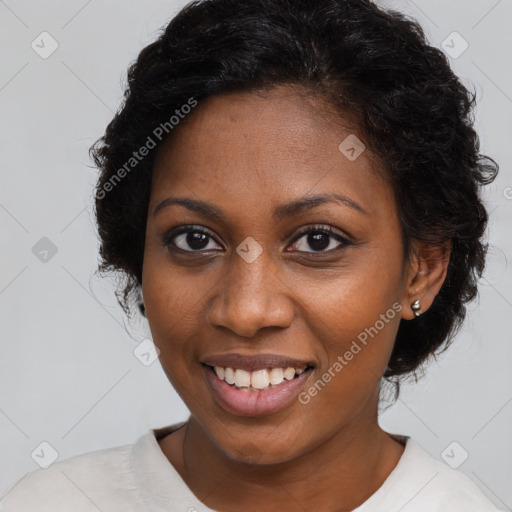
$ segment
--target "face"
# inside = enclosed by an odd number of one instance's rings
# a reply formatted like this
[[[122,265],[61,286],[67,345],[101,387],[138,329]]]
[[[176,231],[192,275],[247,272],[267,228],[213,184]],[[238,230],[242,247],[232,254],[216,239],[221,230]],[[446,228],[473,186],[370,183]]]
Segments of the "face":
[[[356,128],[334,121],[334,114],[320,100],[301,96],[289,88],[281,87],[265,93],[240,93],[213,97],[200,104],[178,127],[160,149],[155,162],[145,244],[142,289],[148,321],[163,369],[207,437],[227,457],[245,461],[256,453],[261,464],[292,460],[342,432],[359,431],[370,423],[375,424],[379,384],[391,353],[405,299],[407,272],[395,199],[368,148],[355,159],[349,148],[344,154],[338,147],[350,134],[363,138]]]

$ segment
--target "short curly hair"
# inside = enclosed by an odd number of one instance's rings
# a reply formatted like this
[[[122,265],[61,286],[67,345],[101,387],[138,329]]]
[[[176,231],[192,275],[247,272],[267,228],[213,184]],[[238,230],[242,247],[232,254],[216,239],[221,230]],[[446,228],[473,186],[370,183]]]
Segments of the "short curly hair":
[[[431,356],[445,349],[458,331],[466,315],[466,304],[477,296],[477,283],[483,272],[487,247],[482,240],[489,216],[480,198],[480,187],[493,181],[498,171],[498,163],[479,152],[479,139],[474,129],[475,92],[469,92],[453,72],[444,53],[429,44],[419,23],[400,12],[384,9],[367,0],[202,0],[189,3],[164,27],[156,40],[143,49],[128,70],[128,80],[122,104],[103,136],[92,145],[89,152],[100,172],[95,191],[95,209],[100,239],[100,272],[117,274],[124,277],[115,294],[128,316],[140,293],[146,223],[155,150],[134,162],[134,151],[145,146],[159,125],[172,135],[169,118],[186,104],[224,93],[269,89],[278,85],[299,86],[326,99],[341,116],[355,117],[364,139],[383,164],[384,174],[394,189],[403,234],[405,255],[409,257],[412,240],[436,245],[451,242],[451,255],[445,280],[431,307],[420,317],[400,323],[394,347],[385,375],[388,380],[414,372]],[[127,173],[128,160],[137,168]]]

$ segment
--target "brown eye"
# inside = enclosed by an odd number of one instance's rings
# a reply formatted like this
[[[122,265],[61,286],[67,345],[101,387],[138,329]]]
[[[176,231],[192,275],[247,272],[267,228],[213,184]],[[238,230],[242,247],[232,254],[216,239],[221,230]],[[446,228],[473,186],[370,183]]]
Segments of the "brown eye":
[[[207,231],[193,226],[188,226],[175,231],[174,230],[163,237],[162,244],[172,250],[180,250],[184,252],[197,252],[206,250],[210,250],[214,247],[208,247],[213,238],[211,234]]]
[[[315,226],[302,231],[294,240],[294,245],[299,245],[298,250],[302,252],[331,252],[354,244],[346,237],[334,231],[330,225],[328,228]],[[337,246],[333,241],[333,239],[339,242]],[[297,244],[297,241],[304,240],[301,244]],[[313,251],[308,251],[306,247],[310,247]],[[327,248],[331,248],[328,250],[324,250]]]

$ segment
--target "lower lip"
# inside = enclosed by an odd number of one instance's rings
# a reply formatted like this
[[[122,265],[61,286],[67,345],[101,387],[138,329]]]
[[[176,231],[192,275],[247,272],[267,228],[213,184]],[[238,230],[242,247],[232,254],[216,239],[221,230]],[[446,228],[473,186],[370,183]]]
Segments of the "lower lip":
[[[276,412],[284,408],[295,400],[301,389],[312,373],[312,369],[307,370],[297,377],[291,380],[285,380],[277,386],[258,391],[248,390],[244,391],[228,384],[219,378],[209,366],[202,365],[202,367],[215,399],[223,408],[234,414],[246,416],[257,416],[269,414]]]

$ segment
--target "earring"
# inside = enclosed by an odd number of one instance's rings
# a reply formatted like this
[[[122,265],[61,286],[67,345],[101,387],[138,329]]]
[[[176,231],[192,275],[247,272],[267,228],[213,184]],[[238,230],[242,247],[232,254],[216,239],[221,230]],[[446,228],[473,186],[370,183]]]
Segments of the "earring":
[[[417,300],[411,304],[411,308],[415,316],[415,317],[419,317],[421,314],[421,309],[420,302],[421,301]]]

